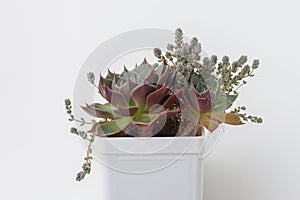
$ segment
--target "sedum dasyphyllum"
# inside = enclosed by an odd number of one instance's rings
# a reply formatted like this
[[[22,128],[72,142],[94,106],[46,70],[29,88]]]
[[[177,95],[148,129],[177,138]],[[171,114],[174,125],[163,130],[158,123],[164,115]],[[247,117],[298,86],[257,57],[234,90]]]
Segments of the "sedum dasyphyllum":
[[[67,112],[70,116],[69,120],[78,122],[82,125],[91,125],[89,132],[79,131],[73,127],[71,132],[89,141],[88,151],[81,171],[77,176],[76,180],[81,180],[91,171],[91,145],[96,136],[119,137],[161,137],[184,136],[201,136],[205,129],[212,133],[222,123],[234,125],[240,125],[249,120],[253,122],[261,123],[263,119],[240,112],[246,107],[238,107],[228,111],[238,96],[238,89],[246,83],[245,78],[253,76],[253,71],[258,68],[259,62],[255,59],[251,67],[246,64],[248,58],[244,56],[230,64],[228,56],[224,56],[221,62],[217,63],[217,56],[207,57],[201,60],[201,46],[197,38],[193,38],[189,44],[183,42],[183,32],[178,28],[175,32],[175,44],[168,44],[165,56],[159,48],[154,48],[154,56],[158,58],[158,63],[151,65],[145,59],[142,63],[131,70],[124,68],[121,74],[114,73],[109,70],[106,76],[100,75],[98,86],[94,82],[96,77],[92,72],[88,73],[88,80],[97,87],[99,94],[105,99],[106,103],[88,103],[81,108],[95,119],[91,122],[87,122],[83,118],[77,119],[72,114],[72,108],[70,100],[65,101]]]

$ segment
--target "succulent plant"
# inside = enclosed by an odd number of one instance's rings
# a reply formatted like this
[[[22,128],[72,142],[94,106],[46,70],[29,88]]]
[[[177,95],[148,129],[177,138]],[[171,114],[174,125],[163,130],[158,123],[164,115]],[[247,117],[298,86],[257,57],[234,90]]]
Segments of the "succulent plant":
[[[89,142],[88,150],[82,169],[78,174],[76,180],[82,180],[91,170],[91,146],[96,136],[121,137],[155,137],[178,136],[201,136],[206,128],[209,132],[213,132],[223,123],[234,125],[240,125],[247,121],[262,123],[261,118],[241,113],[245,109],[244,105],[228,111],[238,97],[238,89],[246,83],[245,78],[254,76],[253,71],[257,69],[259,64],[259,60],[254,60],[252,66],[246,65],[247,57],[243,56],[230,64],[229,57],[225,55],[219,64],[216,56],[206,57],[201,60],[201,45],[196,37],[188,43],[184,43],[182,30],[178,28],[175,32],[175,44],[168,44],[166,53],[156,47],[153,52],[159,62],[152,65],[145,60],[130,71],[125,67],[120,74],[109,71],[105,77],[100,74],[99,85],[95,84],[95,75],[91,71],[87,75],[88,81],[97,88],[100,95],[105,99],[107,103],[97,103],[87,104],[81,107],[85,112],[94,117],[93,121],[89,122],[82,118],[76,119],[72,112],[71,100],[65,100],[66,109],[71,121],[75,121],[83,125],[92,125],[91,129],[87,132],[71,128],[71,133],[78,135]]]
[[[236,114],[224,112],[233,102],[237,96],[221,96],[216,81],[214,88],[201,88],[202,84],[195,75],[191,77],[191,85],[186,80],[184,85],[178,86],[176,81],[180,75],[177,71],[163,64],[156,69],[145,60],[144,62],[130,71],[125,68],[121,74],[112,73],[110,70],[105,77],[100,76],[99,87],[99,93],[109,102],[104,104],[99,103],[89,104],[82,108],[89,114],[95,117],[105,119],[94,124],[90,132],[95,132],[99,136],[129,136],[140,137],[163,136],[186,136],[201,135],[203,130],[199,127],[204,127],[212,132],[222,123],[237,124],[243,124]]]
[[[130,71],[125,68],[121,74],[112,73],[110,70],[105,77],[100,76],[99,85],[99,93],[106,99],[108,103],[102,104],[99,103],[89,104],[82,108],[89,114],[95,117],[105,119],[105,121],[100,121],[94,125],[90,132],[96,132],[98,136],[133,136],[137,137],[189,135],[198,135],[202,134],[196,129],[199,125],[199,113],[189,120],[188,116],[197,109],[189,100],[192,97],[187,97],[189,89],[185,85],[177,89],[176,81],[179,74],[174,70],[167,66],[161,65],[155,68],[145,60],[141,64]],[[195,128],[189,132],[183,129],[192,125]],[[205,104],[208,99],[199,99],[201,106]]]
[[[257,117],[240,113],[238,109],[234,109],[229,112],[224,112],[227,110],[233,105],[238,96],[238,89],[242,86],[247,83],[244,79],[254,76],[253,72],[258,68],[259,63],[258,59],[253,61],[252,67],[246,64],[247,60],[247,56],[242,56],[231,64],[228,56],[224,56],[221,62],[217,63],[218,59],[217,56],[206,57],[201,60],[201,45],[196,37],[192,38],[190,43],[183,43],[183,32],[179,27],[175,32],[175,44],[168,44],[166,54],[164,56],[159,48],[154,49],[154,54],[158,59],[158,63],[162,63],[177,71],[177,87],[181,87],[183,85],[190,85],[189,94],[186,93],[186,97],[192,94],[196,94],[198,105],[198,109],[194,116],[196,116],[200,110],[200,119],[199,124],[212,132],[222,123],[234,125],[239,125],[244,124],[241,119],[245,121],[249,121],[258,123],[262,123],[262,119]],[[195,105],[195,102],[189,106]]]

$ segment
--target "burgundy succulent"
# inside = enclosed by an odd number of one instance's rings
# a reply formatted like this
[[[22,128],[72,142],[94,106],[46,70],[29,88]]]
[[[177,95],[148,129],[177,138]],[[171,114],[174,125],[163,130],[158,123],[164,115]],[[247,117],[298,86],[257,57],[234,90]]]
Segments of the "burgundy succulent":
[[[145,59],[144,62],[130,71],[125,68],[121,74],[113,73],[109,71],[106,77],[100,77],[99,86],[99,93],[109,102],[105,104],[96,103],[82,107],[87,113],[95,117],[108,119],[106,121],[102,121],[94,125],[91,131],[96,131],[98,135],[113,136],[174,136],[178,134],[178,128],[182,115],[180,105],[179,98],[183,93],[183,89],[175,89],[177,73],[166,66],[162,65],[155,69]]]

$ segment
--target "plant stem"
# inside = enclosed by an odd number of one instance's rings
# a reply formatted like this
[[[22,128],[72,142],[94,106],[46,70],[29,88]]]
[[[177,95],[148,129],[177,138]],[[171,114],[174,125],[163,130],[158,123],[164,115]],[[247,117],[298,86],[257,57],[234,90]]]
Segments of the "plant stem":
[[[94,122],[88,122],[80,120],[74,118],[73,121],[84,124],[94,124]]]
[[[237,90],[242,86],[246,84],[243,83],[241,84],[233,91],[237,92]]]

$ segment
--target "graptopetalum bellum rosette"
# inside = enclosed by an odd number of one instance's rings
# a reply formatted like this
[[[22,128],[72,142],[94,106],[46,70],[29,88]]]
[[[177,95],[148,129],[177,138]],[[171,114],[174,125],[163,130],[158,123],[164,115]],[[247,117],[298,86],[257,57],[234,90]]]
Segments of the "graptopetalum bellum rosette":
[[[192,85],[187,82],[178,88],[177,80],[180,75],[178,72],[167,65],[161,65],[155,68],[144,59],[144,62],[132,70],[127,70],[125,67],[121,74],[112,73],[110,70],[105,77],[100,76],[98,89],[101,96],[105,98],[107,103],[103,104],[99,103],[87,104],[83,108],[86,112],[94,117],[105,119],[94,124],[90,132],[95,132],[99,136],[131,136],[140,137],[163,136],[190,136],[201,135],[204,127],[213,132],[221,123],[234,124],[243,124],[238,115],[231,113],[224,113],[225,109],[230,106],[235,98],[229,98],[219,95],[218,88],[214,91],[207,90],[201,93],[197,92],[198,84],[196,78],[192,78]]]

